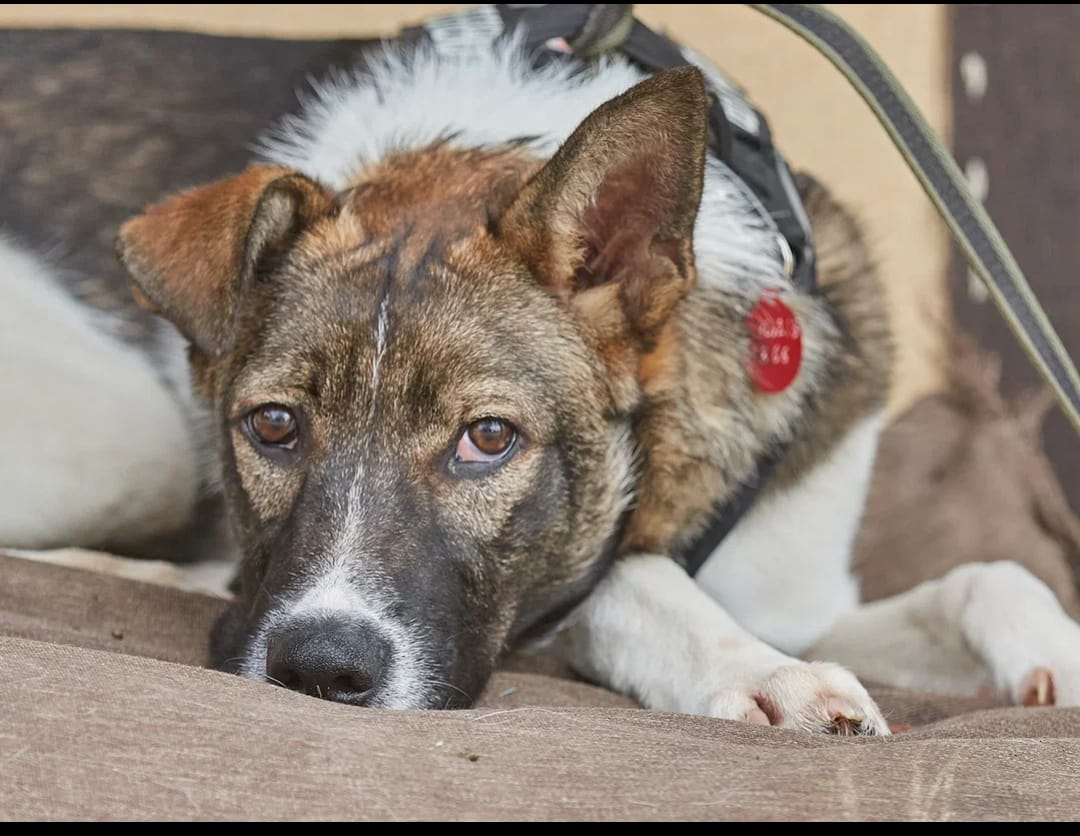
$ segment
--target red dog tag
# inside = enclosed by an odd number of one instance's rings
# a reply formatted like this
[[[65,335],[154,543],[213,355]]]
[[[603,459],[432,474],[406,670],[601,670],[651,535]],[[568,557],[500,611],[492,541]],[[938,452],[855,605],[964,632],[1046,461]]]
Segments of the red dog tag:
[[[802,333],[796,315],[778,296],[776,291],[765,291],[746,317],[746,321],[750,339],[750,352],[746,368],[751,379],[760,390],[767,393],[776,393],[785,389],[793,382],[800,368],[802,355]]]

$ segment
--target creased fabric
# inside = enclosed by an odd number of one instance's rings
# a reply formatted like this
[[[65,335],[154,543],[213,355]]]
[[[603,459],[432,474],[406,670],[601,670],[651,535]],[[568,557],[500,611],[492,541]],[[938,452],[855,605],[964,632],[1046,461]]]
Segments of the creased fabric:
[[[924,724],[888,739],[837,739],[697,717],[662,714],[635,709],[629,700],[582,683],[512,669],[496,674],[476,710],[451,712],[388,712],[333,704],[199,667],[211,621],[223,605],[219,600],[65,568],[0,556],[0,766],[0,819],[585,819],[1071,819],[1080,816],[1080,709],[976,709],[976,702],[879,689],[874,692],[892,722]]]

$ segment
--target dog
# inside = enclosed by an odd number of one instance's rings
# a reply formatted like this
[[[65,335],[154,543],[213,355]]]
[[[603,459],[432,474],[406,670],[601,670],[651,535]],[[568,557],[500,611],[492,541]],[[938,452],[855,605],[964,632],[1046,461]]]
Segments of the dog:
[[[21,549],[106,545],[130,551],[190,526],[202,494],[221,494],[228,509],[230,538],[241,555],[235,598],[211,638],[215,666],[348,705],[409,709],[468,706],[509,649],[545,646],[585,676],[658,709],[827,733],[889,734],[888,723],[855,674],[898,685],[974,694],[986,688],[1015,703],[1080,705],[1080,632],[1045,585],[1014,563],[970,564],[885,601],[863,606],[849,564],[881,428],[892,351],[881,287],[856,220],[810,177],[797,178],[815,236],[818,286],[813,292],[793,286],[745,195],[707,149],[708,97],[701,72],[692,66],[650,75],[625,62],[607,61],[585,76],[558,64],[535,70],[513,39],[469,60],[390,52],[364,74],[339,76],[264,142],[260,161],[231,177],[168,197],[120,227],[118,249],[140,306],[173,325],[151,344],[129,340],[113,318],[70,294],[44,260],[8,242],[1,250],[0,396],[9,416],[0,543]],[[802,357],[798,374],[782,392],[762,392],[747,373],[747,317],[763,297],[779,298],[800,324]],[[674,557],[779,447],[785,453],[752,506],[693,578]]]

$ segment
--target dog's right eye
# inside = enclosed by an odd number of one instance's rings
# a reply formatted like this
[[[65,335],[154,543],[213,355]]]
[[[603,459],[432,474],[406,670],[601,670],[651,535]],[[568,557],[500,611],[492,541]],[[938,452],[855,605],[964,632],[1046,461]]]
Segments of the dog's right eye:
[[[484,418],[469,425],[459,441],[456,451],[457,459],[466,462],[493,462],[503,457],[509,450],[516,439],[516,432],[513,426],[507,422],[497,418]]]
[[[476,421],[463,428],[448,464],[454,475],[466,478],[474,478],[486,475],[509,460],[520,445],[520,436],[515,426],[509,422],[499,418],[487,417]]]
[[[280,404],[265,404],[249,412],[243,422],[245,432],[256,447],[268,451],[295,451],[299,441],[299,427],[296,415],[291,409]]]

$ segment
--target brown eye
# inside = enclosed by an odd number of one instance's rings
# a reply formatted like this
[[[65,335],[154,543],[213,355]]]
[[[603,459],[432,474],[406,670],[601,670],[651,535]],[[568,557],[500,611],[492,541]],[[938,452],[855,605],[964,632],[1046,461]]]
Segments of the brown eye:
[[[470,424],[462,435],[457,445],[455,458],[460,462],[473,462],[486,463],[498,461],[511,450],[517,437],[516,431],[511,423],[495,418],[484,418]]]
[[[295,449],[298,437],[298,427],[295,415],[288,407],[277,404],[268,404],[259,407],[248,414],[246,421],[248,432],[253,441],[261,445],[274,448]]]

